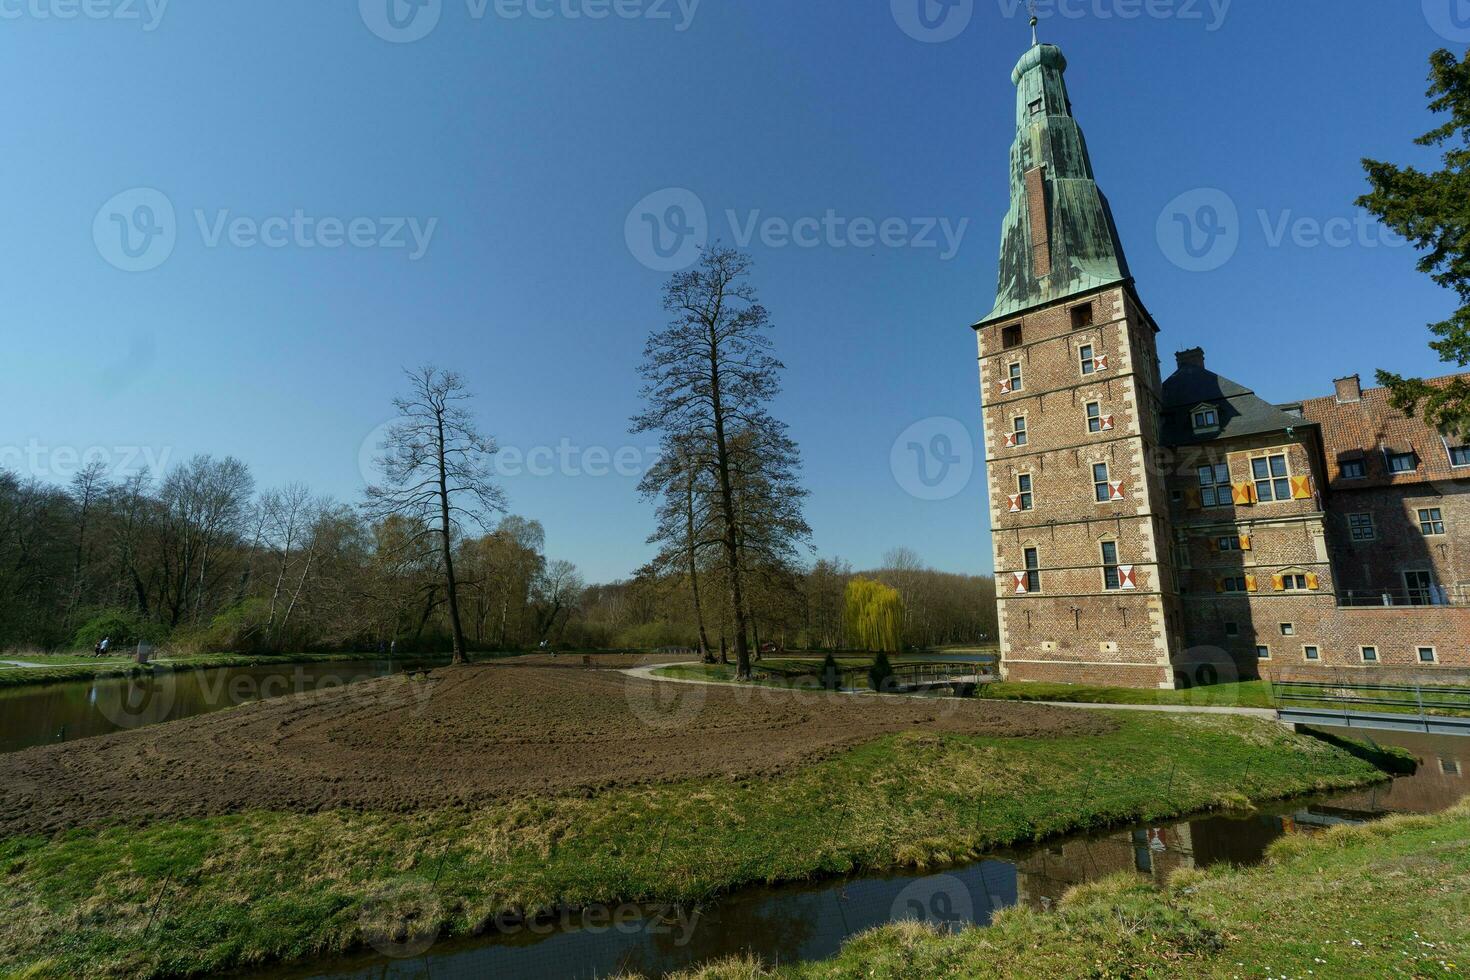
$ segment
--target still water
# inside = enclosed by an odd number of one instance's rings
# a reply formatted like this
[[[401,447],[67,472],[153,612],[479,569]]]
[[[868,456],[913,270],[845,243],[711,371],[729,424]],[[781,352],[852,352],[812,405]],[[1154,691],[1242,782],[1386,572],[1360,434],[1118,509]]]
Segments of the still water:
[[[90,680],[0,690],[0,753],[89,737],[200,715],[259,700],[354,683],[403,670],[407,664],[386,659],[302,665],[266,665],[251,667],[177,671],[157,670],[151,675]]]
[[[1338,823],[1361,823],[1399,812],[1430,813],[1446,809],[1469,793],[1470,738],[1374,732],[1380,742],[1408,747],[1422,759],[1417,773],[1373,789],[1345,795],[1286,803],[1246,815],[1216,815],[1178,822],[1135,826],[1106,834],[1063,840],[938,872],[859,877],[801,885],[744,889],[699,909],[627,906],[565,913],[551,922],[505,926],[479,939],[440,942],[388,937],[375,945],[391,953],[262,974],[277,978],[331,978],[335,980],[393,980],[497,977],[584,980],[632,972],[654,977],[731,955],[754,954],[770,964],[830,958],[854,933],[904,918],[953,927],[988,924],[996,911],[1020,904],[1044,911],[1075,885],[1124,871],[1162,883],[1177,868],[1256,864],[1274,840],[1289,833],[1312,833]]]

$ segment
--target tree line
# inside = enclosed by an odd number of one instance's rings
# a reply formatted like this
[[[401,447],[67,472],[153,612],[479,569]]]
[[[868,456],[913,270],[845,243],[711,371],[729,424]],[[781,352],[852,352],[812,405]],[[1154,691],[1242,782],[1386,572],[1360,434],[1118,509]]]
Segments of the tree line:
[[[770,314],[759,302],[748,256],[715,246],[691,270],[673,275],[662,292],[668,324],[650,333],[640,368],[644,409],[630,421],[633,432],[658,434],[662,452],[638,487],[653,506],[655,556],[628,581],[588,587],[573,564],[545,556],[543,527],[507,511],[506,496],[492,479],[495,441],[479,429],[464,382],[453,372],[426,367],[410,372],[377,460],[380,477],[355,504],[320,496],[302,484],[259,490],[245,462],[201,454],[159,476],[142,472],[111,479],[102,463],[91,463],[62,487],[0,471],[0,649],[87,647],[106,635],[118,646],[167,643],[178,650],[266,652],[352,650],[449,651],[459,663],[471,652],[556,646],[598,649],[687,648],[734,661],[743,677],[764,648],[828,650],[883,646],[929,647],[982,641],[995,637],[994,587],[990,578],[934,573],[906,548],[890,553],[883,568],[858,576],[844,563],[812,556],[799,448],[770,406],[781,391],[782,364],[775,355]],[[882,585],[882,610],[854,618],[847,608],[848,585],[862,578]]]

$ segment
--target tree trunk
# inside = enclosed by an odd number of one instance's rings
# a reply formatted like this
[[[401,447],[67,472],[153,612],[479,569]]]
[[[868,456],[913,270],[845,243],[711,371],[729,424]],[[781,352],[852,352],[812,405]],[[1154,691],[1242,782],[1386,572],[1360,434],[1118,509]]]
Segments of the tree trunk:
[[[718,311],[711,319],[709,329],[709,357],[711,369],[711,394],[721,509],[724,520],[724,548],[729,571],[730,600],[735,638],[737,679],[748,681],[751,677],[751,662],[746,627],[735,509],[721,392],[718,338],[715,325],[719,322]]]
[[[694,505],[694,479],[692,472],[687,474],[686,489],[686,535],[688,564],[694,610],[698,629],[699,655],[702,662],[708,662],[712,659],[709,642],[704,621],[699,585],[695,548]]]
[[[452,664],[459,665],[466,663],[466,648],[458,604],[457,589],[452,553],[450,509],[446,467],[446,446],[442,413],[438,419],[437,456],[441,518],[441,541],[446,574],[447,594],[452,629],[453,645]]]

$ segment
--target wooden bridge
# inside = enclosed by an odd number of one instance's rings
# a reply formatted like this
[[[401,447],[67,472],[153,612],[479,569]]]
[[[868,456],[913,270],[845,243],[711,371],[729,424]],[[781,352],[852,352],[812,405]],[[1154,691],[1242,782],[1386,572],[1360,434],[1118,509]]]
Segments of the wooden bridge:
[[[892,666],[892,674],[885,688],[885,693],[914,693],[950,688],[957,694],[970,694],[977,685],[994,681],[995,675],[986,671],[984,663],[977,661],[952,662],[922,661],[896,664]],[[851,691],[871,690],[870,666],[839,668],[839,689]]]

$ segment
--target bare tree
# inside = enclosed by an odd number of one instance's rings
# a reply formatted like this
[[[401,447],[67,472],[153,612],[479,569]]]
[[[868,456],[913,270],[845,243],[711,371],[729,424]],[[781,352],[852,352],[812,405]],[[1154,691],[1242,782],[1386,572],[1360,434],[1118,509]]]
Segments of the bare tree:
[[[782,364],[772,353],[769,312],[758,302],[756,289],[749,279],[752,260],[737,251],[716,246],[704,252],[696,268],[674,275],[664,287],[664,309],[674,317],[667,327],[648,338],[640,371],[647,409],[633,419],[634,432],[661,432],[665,439],[688,439],[708,444],[716,517],[724,556],[739,678],[750,679],[751,663],[743,572],[742,542],[750,539],[738,497],[742,466],[736,439],[744,432],[752,454],[781,443],[790,444],[784,424],[773,417],[767,406],[779,393]],[[752,455],[743,469],[753,471],[758,458]]]
[[[700,589],[700,569],[706,550],[721,543],[711,511],[711,496],[701,484],[708,471],[709,452],[698,452],[699,444],[689,437],[667,437],[665,448],[658,461],[645,475],[638,488],[642,496],[658,500],[655,529],[647,543],[660,545],[660,551],[644,573],[656,576],[676,568],[687,576],[698,634],[699,652],[702,660],[712,660]]]
[[[535,587],[536,609],[538,624],[538,641],[546,642],[563,613],[570,613],[579,603],[586,587],[574,564],[563,560],[556,560],[548,563],[536,579]]]
[[[453,559],[454,543],[467,520],[488,531],[493,515],[505,511],[503,492],[492,481],[491,460],[497,448],[493,440],[481,434],[464,404],[470,397],[457,374],[427,366],[406,373],[410,381],[410,393],[393,401],[400,417],[390,428],[383,445],[384,454],[378,461],[384,475],[383,484],[368,487],[365,508],[376,520],[395,515],[406,517],[421,530],[409,539],[418,542],[422,535],[433,535],[440,548],[453,641],[453,663],[462,665],[467,659]]]

